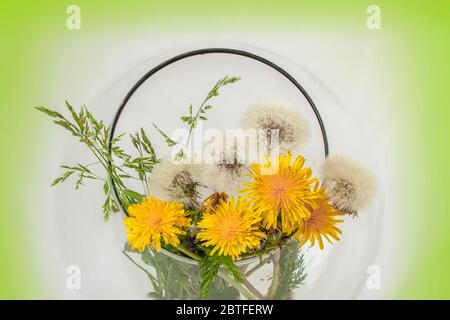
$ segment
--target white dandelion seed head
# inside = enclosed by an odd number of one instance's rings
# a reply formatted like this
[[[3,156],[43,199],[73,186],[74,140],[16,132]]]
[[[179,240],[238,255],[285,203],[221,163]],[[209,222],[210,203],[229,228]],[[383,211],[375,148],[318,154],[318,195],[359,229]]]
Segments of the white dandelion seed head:
[[[237,146],[235,142],[236,141],[226,141],[224,147],[224,151],[218,154],[214,160],[213,159],[212,164],[216,165],[233,164],[238,164],[242,163],[242,156],[246,157],[245,156],[245,154],[240,154]]]
[[[204,171],[202,182],[207,188],[211,190],[211,193],[216,192],[224,192],[231,196],[237,196],[243,184],[249,179],[247,177],[248,171],[244,164],[224,164],[222,165],[209,165]]]
[[[375,195],[375,181],[373,175],[364,167],[352,159],[345,156],[334,155],[336,156],[330,156],[326,159],[321,168],[321,174],[323,185],[331,201],[337,209],[354,213],[368,205]]]
[[[163,159],[153,169],[148,178],[149,194],[159,199],[170,201],[170,200],[185,203],[189,203],[190,199],[186,194],[186,189],[192,189],[193,192],[198,192],[201,194],[200,190],[196,190],[201,187],[199,184],[199,176],[202,175],[203,165],[179,163]],[[179,186],[185,186],[182,188]]]
[[[216,192],[226,192],[228,195],[237,196],[242,186],[242,184],[248,180],[247,176],[249,172],[246,165],[242,163],[238,154],[236,148],[228,148],[225,152],[219,155],[211,164],[205,165],[202,168],[202,173],[198,173],[200,183],[210,189],[211,193]]]
[[[307,121],[297,108],[285,103],[270,101],[264,101],[255,104],[249,107],[243,116],[241,125],[245,129],[264,129],[262,130],[278,129],[279,137],[280,151],[284,153],[293,149],[304,145],[310,136],[310,129]],[[270,145],[269,139],[266,139],[266,145]]]

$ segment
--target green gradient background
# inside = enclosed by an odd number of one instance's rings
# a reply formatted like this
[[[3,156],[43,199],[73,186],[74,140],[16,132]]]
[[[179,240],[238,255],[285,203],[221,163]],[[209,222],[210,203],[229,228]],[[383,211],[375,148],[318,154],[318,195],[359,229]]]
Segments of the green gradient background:
[[[382,12],[382,30],[378,32],[395,40],[392,55],[394,64],[385,68],[394,75],[392,91],[388,93],[398,102],[397,108],[389,113],[398,128],[396,142],[403,157],[394,163],[405,186],[402,191],[406,204],[399,216],[412,222],[411,239],[402,239],[403,231],[399,230],[399,241],[410,244],[412,249],[408,269],[390,298],[450,298],[450,232],[449,188],[450,172],[447,165],[450,110],[448,94],[450,45],[450,10],[445,1],[317,1],[228,1],[224,2],[200,1],[106,1],[102,0],[54,1],[1,1],[0,5],[0,39],[1,43],[0,76],[1,173],[0,194],[0,298],[56,298],[47,289],[41,275],[46,262],[33,249],[33,241],[26,231],[33,227],[29,222],[30,215],[40,214],[29,210],[30,202],[37,201],[31,193],[33,187],[42,188],[42,181],[35,181],[35,170],[39,164],[39,153],[46,152],[45,141],[37,141],[32,132],[48,124],[35,114],[31,107],[46,101],[45,90],[40,89],[47,77],[46,72],[51,66],[41,43],[63,36],[82,37],[87,33],[116,32],[129,32],[147,30],[195,31],[206,27],[218,30],[266,30],[318,29],[325,33],[338,29],[365,31],[366,8],[370,4],[380,5]],[[66,9],[69,4],[78,4],[82,11],[82,30],[73,32],[65,29]]]

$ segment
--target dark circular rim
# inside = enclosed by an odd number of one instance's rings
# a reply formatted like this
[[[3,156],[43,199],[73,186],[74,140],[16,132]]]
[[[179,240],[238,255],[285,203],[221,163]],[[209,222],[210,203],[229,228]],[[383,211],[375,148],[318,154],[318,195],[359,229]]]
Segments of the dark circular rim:
[[[150,70],[139,79],[128,92],[118,109],[114,117],[111,128],[108,144],[108,148],[110,156],[112,155],[112,140],[121,114],[130,99],[143,83],[156,73],[166,67],[178,61],[194,56],[208,54],[229,54],[243,56],[260,62],[272,68],[277,71],[290,81],[302,94],[307,100],[315,115],[320,127],[323,139],[325,157],[327,157],[329,153],[329,149],[328,140],[324,124],[321,116],[315,104],[312,99],[302,86],[285,70],[271,61],[250,52],[236,49],[224,48],[205,48],[186,52],[173,57],[164,61]],[[119,199],[116,186],[113,180],[111,181],[115,196],[119,203],[123,212],[128,215],[127,211]],[[111,161],[108,162],[111,166]]]

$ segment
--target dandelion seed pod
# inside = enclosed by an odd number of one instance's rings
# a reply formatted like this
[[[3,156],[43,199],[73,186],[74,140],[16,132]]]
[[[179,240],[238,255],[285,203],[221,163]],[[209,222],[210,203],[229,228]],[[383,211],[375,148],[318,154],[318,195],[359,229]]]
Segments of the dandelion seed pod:
[[[232,150],[226,154],[222,154],[210,164],[202,166],[202,170],[198,175],[198,181],[213,192],[224,192],[230,195],[237,196],[242,186],[248,179],[248,169],[245,164],[241,162],[240,157],[236,154],[236,150]]]
[[[310,136],[310,129],[308,123],[300,112],[295,108],[287,104],[275,102],[267,101],[255,104],[247,109],[243,116],[241,125],[245,129],[250,129],[263,130],[265,137],[259,137],[260,141],[266,145],[266,147],[271,145],[272,134],[272,130],[278,130],[278,139],[280,151],[284,153],[305,144]]]
[[[214,192],[225,192],[231,195],[237,195],[242,186],[248,179],[247,175],[248,171],[245,166],[241,165],[231,165],[214,165],[205,171],[205,179],[210,180],[208,185]]]
[[[149,194],[160,199],[178,201],[186,204],[196,200],[200,195],[200,185],[198,181],[198,176],[201,169],[195,165],[187,164],[177,164],[170,160],[163,160],[156,165],[148,178],[149,190]]]
[[[348,157],[335,155],[328,157],[323,164],[321,168],[321,177],[328,196],[335,207],[340,210],[350,213],[355,214],[370,203],[375,194],[375,182],[371,173],[364,167]]]

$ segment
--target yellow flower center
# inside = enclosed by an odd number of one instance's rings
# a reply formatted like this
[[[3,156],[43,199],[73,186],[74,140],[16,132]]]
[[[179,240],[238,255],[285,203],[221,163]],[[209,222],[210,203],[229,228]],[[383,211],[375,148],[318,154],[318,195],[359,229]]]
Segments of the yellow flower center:
[[[234,236],[238,231],[238,227],[233,223],[232,222],[234,221],[227,221],[229,222],[222,227],[218,229],[222,232],[222,235],[229,238]]]
[[[148,247],[155,248],[158,252],[161,248],[161,241],[176,247],[179,243],[178,235],[183,235],[187,233],[182,229],[191,226],[191,220],[187,217],[182,203],[168,202],[149,197],[140,203],[129,206],[128,211],[130,216],[124,219],[124,223],[127,229],[127,236],[130,246],[142,253]]]
[[[312,176],[312,172],[311,168],[303,167],[304,162],[304,158],[300,156],[296,158],[293,164],[291,164],[291,153],[286,154],[279,157],[278,168],[277,172],[271,175],[264,175],[262,164],[255,164],[251,166],[251,175],[252,181],[246,183],[245,187],[241,192],[246,200],[251,200],[257,210],[262,213],[263,219],[263,224],[266,229],[281,229],[284,233],[289,233],[296,229],[299,222],[310,217],[310,212],[309,207],[315,208],[314,199],[318,197],[312,189],[313,184],[317,181]],[[270,166],[272,162],[268,162],[265,166]]]
[[[220,255],[231,256],[234,260],[248,249],[257,246],[266,235],[259,231],[259,224],[261,217],[258,212],[249,207],[248,203],[243,202],[241,198],[235,200],[232,196],[229,200],[221,200],[215,208],[213,213],[205,213],[202,220],[198,224],[201,229],[196,238],[201,240],[205,246],[210,246],[214,247],[210,254],[212,255],[216,252]]]
[[[285,199],[289,196],[290,187],[292,184],[289,178],[284,176],[270,176],[270,177],[267,182],[267,183],[269,187],[269,193],[275,202],[279,205]]]
[[[160,229],[162,221],[162,217],[160,216],[149,216],[147,220],[149,226],[150,226],[156,229]]]

